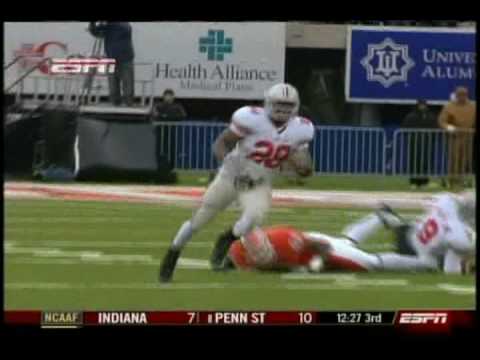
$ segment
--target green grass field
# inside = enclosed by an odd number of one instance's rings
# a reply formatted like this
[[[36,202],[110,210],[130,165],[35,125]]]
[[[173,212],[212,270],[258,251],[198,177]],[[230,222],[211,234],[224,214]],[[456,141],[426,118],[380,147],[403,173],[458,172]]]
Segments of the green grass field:
[[[294,177],[282,176],[274,179],[274,188],[279,189],[288,189],[293,188],[298,189],[348,191],[350,190],[363,191],[401,191],[424,192],[429,192],[448,191],[441,187],[441,182],[439,178],[432,178],[429,186],[416,189],[411,188],[409,182],[409,178],[404,176],[357,175],[330,175],[318,174],[320,175],[310,177],[306,179],[300,184],[296,182]],[[192,186],[204,186],[208,183],[209,173],[204,171],[179,171],[179,185]],[[473,185],[476,177],[466,177]]]
[[[475,306],[475,276],[447,276],[443,274],[322,274],[317,277],[275,273],[240,272],[214,273],[205,266],[216,236],[235,220],[237,213],[235,209],[226,211],[199,233],[183,253],[173,283],[162,285],[157,282],[159,263],[177,228],[193,212],[190,208],[171,205],[106,202],[43,200],[20,200],[6,199],[5,204],[5,309],[80,310],[164,310],[181,309],[204,310],[336,310],[418,308],[471,308]],[[368,213],[364,211],[343,209],[290,208],[273,208],[267,224],[292,224],[303,230],[317,230],[333,234],[339,233],[344,225]],[[382,251],[393,249],[391,238],[385,231],[364,245],[368,251]],[[408,217],[414,212],[405,212]]]
[[[361,175],[331,175],[317,174],[317,176],[310,177],[304,180],[300,183],[296,182],[295,178],[290,176],[283,176],[275,178],[273,184],[275,189],[306,189],[310,190],[361,191],[401,191],[424,192],[428,192],[449,191],[441,187],[441,182],[439,178],[431,178],[431,182],[430,186],[413,189],[410,186],[408,177],[404,176]],[[195,171],[182,170],[177,171],[178,177],[178,183],[175,185],[184,186],[205,186],[208,184],[210,172],[206,171]],[[32,181],[31,177],[16,178],[15,181]],[[466,180],[470,181],[473,189],[475,181],[475,177],[466,177]],[[83,183],[96,184],[96,182],[85,182]],[[127,183],[133,184],[131,181]],[[145,183],[138,183],[142,185]]]

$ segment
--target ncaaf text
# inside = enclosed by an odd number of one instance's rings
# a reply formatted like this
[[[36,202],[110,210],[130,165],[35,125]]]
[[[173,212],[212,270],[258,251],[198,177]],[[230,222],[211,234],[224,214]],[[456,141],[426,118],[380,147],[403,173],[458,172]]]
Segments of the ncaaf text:
[[[73,328],[80,327],[83,323],[83,317],[82,312],[42,312],[42,327],[52,328],[56,328],[60,327],[65,328]]]

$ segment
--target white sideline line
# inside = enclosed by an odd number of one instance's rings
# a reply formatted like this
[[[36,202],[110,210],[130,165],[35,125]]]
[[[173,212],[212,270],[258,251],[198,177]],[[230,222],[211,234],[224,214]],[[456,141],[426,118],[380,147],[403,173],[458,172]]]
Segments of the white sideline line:
[[[101,196],[116,195],[120,203],[122,196],[130,197],[134,195],[136,203],[163,204],[169,202],[177,206],[180,202],[198,204],[201,198],[189,191],[205,191],[205,187],[186,187],[182,186],[158,187],[112,186],[99,185],[91,186],[69,186],[53,184],[39,184],[27,182],[6,182],[4,192],[9,198],[18,191],[27,190],[32,191],[45,189],[53,189],[66,190],[79,195],[85,192],[93,192],[99,195],[98,201],[105,201]],[[368,207],[376,207],[379,201],[387,201],[400,208],[417,208],[430,197],[432,193],[415,193],[383,191],[377,192],[345,191],[325,191],[284,189],[284,190],[273,190],[273,201],[290,200],[293,206],[304,203],[334,205],[357,207],[361,205]],[[57,199],[62,196],[42,194],[45,198],[52,198]],[[180,189],[186,192],[180,195],[171,189]],[[124,201],[130,201],[127,197]],[[163,191],[163,193],[156,192]]]

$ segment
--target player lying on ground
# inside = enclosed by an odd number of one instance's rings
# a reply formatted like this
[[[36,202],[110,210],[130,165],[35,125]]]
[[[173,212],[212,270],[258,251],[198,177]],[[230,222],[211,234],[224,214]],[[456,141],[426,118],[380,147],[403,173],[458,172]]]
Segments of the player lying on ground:
[[[415,223],[407,223],[386,206],[374,213],[347,227],[340,238],[316,232],[302,232],[287,226],[281,226],[264,229],[256,229],[232,245],[225,268],[269,270],[283,270],[308,269],[312,271],[329,270],[368,271],[431,271],[442,270],[447,273],[463,273],[462,265],[475,254],[475,199],[473,194],[454,195],[450,194],[443,194],[436,197],[427,208],[425,214],[417,219]],[[397,243],[397,252],[383,253],[367,253],[356,246],[368,239],[383,226],[394,231]]]
[[[206,224],[237,199],[242,207],[242,214],[234,226],[219,237],[211,255],[211,264],[213,269],[221,269],[230,245],[237,239],[245,235],[262,222],[271,202],[271,185],[272,179],[282,163],[288,163],[301,176],[309,176],[312,172],[312,164],[309,154],[308,145],[314,137],[314,127],[310,121],[297,115],[300,102],[297,90],[289,84],[277,84],[267,91],[265,99],[265,107],[242,107],[233,114],[231,124],[217,139],[214,144],[214,153],[219,163],[223,163],[216,177],[205,193],[200,207],[191,218],[180,227],[161,265],[160,274],[160,281],[165,282],[170,281],[181,251],[187,242],[192,238],[193,234]]]

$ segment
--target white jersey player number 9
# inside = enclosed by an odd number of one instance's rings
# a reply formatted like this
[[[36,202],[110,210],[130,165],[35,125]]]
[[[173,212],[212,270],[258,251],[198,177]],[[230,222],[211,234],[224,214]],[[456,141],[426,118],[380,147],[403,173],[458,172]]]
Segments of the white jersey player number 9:
[[[438,233],[439,229],[439,227],[438,223],[435,218],[430,218],[426,220],[421,229],[417,234],[417,237],[420,242],[425,245],[429,243]]]
[[[435,197],[431,205],[430,210],[422,221],[417,224],[414,239],[414,243],[417,250],[421,253],[439,254],[443,253],[445,249],[452,248],[462,252],[469,249],[472,246],[468,234],[466,225],[459,216],[457,205],[452,196],[443,194]]]

